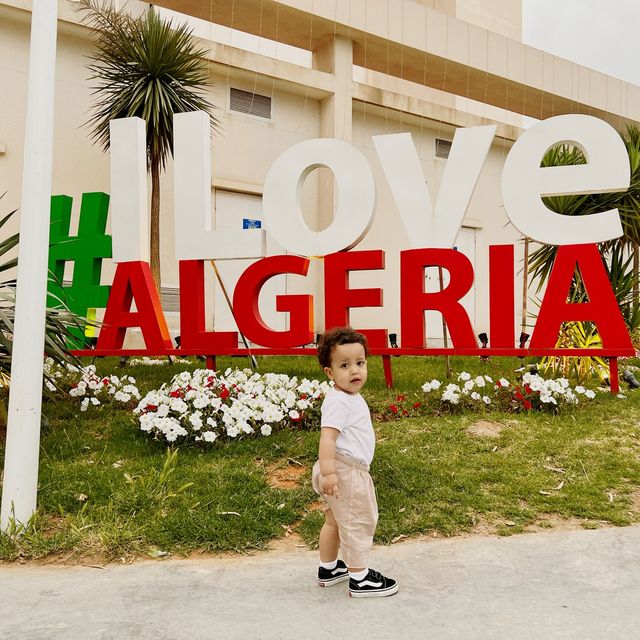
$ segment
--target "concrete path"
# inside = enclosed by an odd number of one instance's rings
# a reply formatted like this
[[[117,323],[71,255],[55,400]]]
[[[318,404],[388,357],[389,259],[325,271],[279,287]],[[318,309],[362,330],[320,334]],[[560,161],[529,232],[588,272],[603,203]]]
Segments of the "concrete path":
[[[30,640],[106,640],[289,639],[302,640],[326,638],[350,639],[523,640],[637,640],[640,636],[640,526],[589,531],[551,532],[502,538],[490,537],[410,542],[374,549],[372,565],[398,579],[401,590],[394,597],[364,600],[348,599],[346,583],[323,589],[315,584],[316,554],[307,550],[223,559],[149,561],[126,566],[111,565],[104,568],[0,565],[0,638]]]

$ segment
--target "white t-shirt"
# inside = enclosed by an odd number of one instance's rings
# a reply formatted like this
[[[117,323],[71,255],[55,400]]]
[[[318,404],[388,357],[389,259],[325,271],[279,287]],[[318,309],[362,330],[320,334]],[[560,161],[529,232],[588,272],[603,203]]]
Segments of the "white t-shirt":
[[[341,432],[336,441],[336,450],[338,454],[349,456],[367,465],[371,464],[374,455],[375,445],[375,435],[368,406],[360,394],[351,395],[334,388],[327,393],[321,407],[321,427],[331,427]]]

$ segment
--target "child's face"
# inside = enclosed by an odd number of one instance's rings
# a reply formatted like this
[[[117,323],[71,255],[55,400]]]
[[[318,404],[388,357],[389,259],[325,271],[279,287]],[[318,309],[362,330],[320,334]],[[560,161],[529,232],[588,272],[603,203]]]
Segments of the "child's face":
[[[367,379],[367,364],[364,347],[359,343],[347,343],[349,344],[336,345],[331,352],[331,367],[324,367],[324,371],[329,378],[334,381],[336,387],[341,390],[347,393],[354,394],[358,393],[365,383]]]

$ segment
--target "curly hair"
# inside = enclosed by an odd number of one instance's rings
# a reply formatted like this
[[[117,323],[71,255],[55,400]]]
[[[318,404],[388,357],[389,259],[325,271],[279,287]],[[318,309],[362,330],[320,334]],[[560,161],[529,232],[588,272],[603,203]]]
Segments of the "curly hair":
[[[324,333],[320,338],[318,344],[318,359],[322,368],[331,366],[331,354],[334,348],[339,345],[358,343],[362,345],[366,356],[370,355],[366,336],[356,331],[350,327],[336,327]]]

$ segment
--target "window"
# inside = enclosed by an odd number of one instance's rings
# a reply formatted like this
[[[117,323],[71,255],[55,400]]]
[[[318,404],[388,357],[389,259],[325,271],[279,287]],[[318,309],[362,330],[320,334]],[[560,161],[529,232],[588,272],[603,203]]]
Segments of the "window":
[[[271,97],[249,92],[234,88],[230,88],[230,110],[255,116],[267,119],[271,119]]]
[[[443,139],[435,138],[435,157],[440,158],[447,159],[451,150],[452,142]]]

